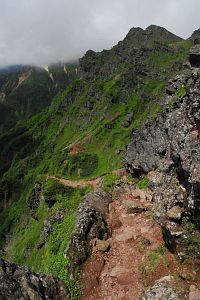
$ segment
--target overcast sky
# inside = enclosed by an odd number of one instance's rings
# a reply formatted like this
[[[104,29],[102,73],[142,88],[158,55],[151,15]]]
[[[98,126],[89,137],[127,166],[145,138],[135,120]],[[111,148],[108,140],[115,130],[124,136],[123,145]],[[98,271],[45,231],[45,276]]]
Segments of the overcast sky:
[[[194,30],[200,27],[200,0],[92,0],[0,0],[0,66],[15,64],[33,64],[44,65],[52,62],[61,61],[65,61],[82,56],[89,49],[98,50],[107,49],[123,39],[131,27],[140,27],[145,28],[152,24],[160,25],[180,36],[186,38],[190,36]]]

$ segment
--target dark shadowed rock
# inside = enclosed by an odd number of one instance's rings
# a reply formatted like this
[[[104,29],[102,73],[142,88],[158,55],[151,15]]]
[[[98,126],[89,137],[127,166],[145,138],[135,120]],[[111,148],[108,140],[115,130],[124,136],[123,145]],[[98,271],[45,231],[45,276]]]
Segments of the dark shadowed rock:
[[[197,44],[191,48],[189,55],[189,60],[192,67],[200,67],[200,44]]]
[[[0,258],[0,300],[29,300],[27,299],[35,300],[69,300],[70,298],[68,290],[64,283],[60,281],[51,275],[39,274],[31,272],[28,268],[24,267],[20,267],[14,264],[9,263]]]
[[[37,215],[36,212],[39,207],[42,195],[42,183],[38,181],[36,181],[33,188],[31,193],[27,201],[28,206],[31,210],[31,214],[33,218],[37,219]]]
[[[200,27],[199,29],[195,30],[190,38],[190,40],[192,40],[194,44],[200,44]]]
[[[65,251],[65,254],[70,258],[71,264],[70,268],[71,272],[70,276],[73,276],[73,271],[76,266],[80,266],[88,257],[91,252],[91,241],[96,238],[102,240],[106,237],[107,231],[106,216],[111,199],[110,195],[106,193],[99,189],[98,191],[94,191],[90,193],[86,196],[85,200],[79,207],[76,220],[76,224],[71,238]]]

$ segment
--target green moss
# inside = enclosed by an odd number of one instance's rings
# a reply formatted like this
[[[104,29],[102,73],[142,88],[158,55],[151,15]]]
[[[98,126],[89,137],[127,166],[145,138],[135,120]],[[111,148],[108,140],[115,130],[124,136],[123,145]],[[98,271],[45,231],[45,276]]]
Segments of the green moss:
[[[176,95],[181,98],[183,98],[186,94],[186,88],[185,87],[181,87],[178,91],[177,89]]]
[[[112,188],[113,187],[115,182],[121,177],[115,174],[110,173],[110,174],[105,175],[103,178],[103,188],[105,192],[110,192]]]
[[[98,167],[98,157],[96,154],[82,153],[77,153],[79,154],[75,154],[68,156],[68,159],[66,165],[66,169],[67,173],[69,176],[78,177],[86,177],[91,176]]]
[[[139,189],[144,189],[148,187],[149,181],[147,176],[143,176],[145,177],[143,178],[139,181],[137,185],[138,185]]]
[[[199,228],[197,224],[197,223],[193,223],[186,220],[183,220],[184,235],[180,240],[180,246],[181,244],[185,252],[185,258],[189,259],[192,258],[192,259],[196,258],[200,258],[200,235]],[[198,222],[199,224],[199,215],[198,217]],[[194,222],[196,221],[195,219]]]
[[[54,196],[56,200],[50,210],[47,206],[45,201],[41,199],[39,207],[37,211],[37,220],[33,219],[30,214],[30,211],[28,210],[20,216],[18,214],[18,226],[16,226],[16,220],[13,221],[15,225],[12,230],[13,236],[10,242],[11,247],[8,250],[7,257],[8,259],[17,263],[31,267],[34,271],[51,273],[61,279],[65,281],[69,288],[71,295],[71,299],[78,299],[78,295],[80,294],[80,289],[77,270],[76,280],[70,280],[67,275],[67,267],[69,264],[69,259],[64,257],[64,251],[71,236],[72,231],[74,227],[77,209],[85,194],[90,191],[90,188],[70,188],[63,185],[52,179],[49,179],[44,185],[44,195],[49,197]],[[50,220],[52,227],[52,232],[47,236],[43,234],[44,222],[46,220]],[[62,216],[60,221],[56,221],[55,216],[59,212]],[[44,244],[38,248],[42,241]],[[18,211],[22,213],[22,209]]]
[[[150,274],[155,273],[159,265],[164,265],[162,266],[167,267],[168,265],[168,261],[165,255],[167,249],[164,247],[161,246],[156,249],[157,250],[150,251],[148,252],[146,260],[139,263],[139,270],[144,279],[147,278]]]
[[[43,196],[44,194],[45,201],[49,203],[50,205],[50,202],[55,203],[53,202],[60,201],[60,197],[67,199],[68,199],[72,196],[74,192],[74,188],[66,186],[65,186],[61,183],[53,179],[48,179],[48,180],[44,185]]]

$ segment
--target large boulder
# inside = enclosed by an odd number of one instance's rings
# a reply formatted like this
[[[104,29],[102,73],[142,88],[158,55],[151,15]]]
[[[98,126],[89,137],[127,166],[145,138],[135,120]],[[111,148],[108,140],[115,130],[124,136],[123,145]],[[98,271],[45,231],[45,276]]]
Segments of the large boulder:
[[[92,192],[86,195],[84,202],[80,204],[77,215],[75,227],[70,240],[65,251],[65,255],[70,258],[71,264],[69,268],[69,274],[72,279],[75,270],[77,266],[79,266],[87,259],[91,252],[91,240],[96,239],[102,240],[107,237],[107,230],[106,215],[108,211],[109,205],[111,201],[111,196],[100,189]]]
[[[5,300],[25,300],[29,299],[36,300],[47,300],[45,299],[54,300],[70,300],[69,292],[65,284],[51,275],[42,274],[38,274],[31,271],[25,267],[20,267],[15,264],[12,264],[0,258],[0,299]]]

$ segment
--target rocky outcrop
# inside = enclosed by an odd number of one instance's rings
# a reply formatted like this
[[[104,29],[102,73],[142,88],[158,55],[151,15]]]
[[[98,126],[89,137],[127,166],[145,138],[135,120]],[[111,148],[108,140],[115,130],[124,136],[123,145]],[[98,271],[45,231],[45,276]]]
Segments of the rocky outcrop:
[[[132,28],[129,32],[126,37],[127,40],[132,43],[134,47],[147,47],[152,46],[154,42],[165,43],[166,45],[166,41],[169,43],[177,42],[182,40],[181,38],[173,34],[164,28],[156,25],[150,25],[144,30],[140,28]]]
[[[38,207],[39,209],[40,202],[43,196],[42,193],[42,183],[38,181],[36,181],[29,197],[27,201],[28,207],[30,208],[31,212],[31,216],[35,219],[37,219],[37,212],[36,214]]]
[[[156,74],[153,74],[154,72],[150,66],[150,69],[146,61],[149,55],[158,53],[158,55],[165,54],[167,53],[176,55],[176,50],[169,45],[173,43],[180,42],[182,39],[163,28],[155,25],[152,25],[144,30],[141,28],[132,28],[129,32],[126,37],[110,50],[104,50],[101,52],[95,52],[91,50],[87,51],[85,55],[80,60],[79,76],[83,79],[94,80],[99,77],[106,79],[116,76],[119,76],[119,69],[123,79],[121,82],[123,86],[124,93],[120,92],[118,97],[118,101],[122,101],[126,97],[127,91],[131,88],[141,85],[144,79],[144,76],[153,77],[157,79],[161,76],[166,77],[166,71],[165,67],[160,70],[160,75],[156,70]],[[91,90],[90,95],[95,96],[98,100],[99,94],[95,90]],[[173,68],[181,68],[179,64]]]
[[[197,44],[191,48],[189,56],[189,60],[192,67],[200,67],[200,41],[199,44]]]
[[[69,272],[71,277],[73,277],[73,273],[76,267],[81,265],[88,257],[91,252],[91,247],[90,242],[96,238],[102,240],[107,236],[107,232],[108,230],[106,220],[106,216],[111,199],[110,195],[106,193],[100,189],[89,193],[86,197],[84,202],[80,204],[78,211],[76,220],[76,224],[70,240],[65,251],[66,256],[70,257],[71,264]]]
[[[192,40],[194,44],[200,44],[200,27],[199,29],[195,30],[190,38],[190,40]]]
[[[142,298],[142,300],[169,300],[167,299],[174,300],[188,300],[189,288],[183,281],[179,280],[172,276],[166,276],[156,281],[154,285],[147,290]]]
[[[28,268],[20,267],[15,264],[9,263],[0,258],[0,299],[5,300],[25,300],[29,299],[36,300],[69,300],[70,298],[68,290],[64,283],[55,278],[51,275],[39,274],[31,272]]]
[[[149,181],[149,186],[154,192],[154,219],[161,224],[167,245],[181,258],[191,255],[198,255],[199,251],[198,245],[199,231],[198,233],[199,224],[196,217],[200,212],[200,142],[199,138],[200,122],[200,70],[196,68],[189,70],[169,81],[169,88],[166,90],[167,94],[162,103],[162,112],[154,119],[149,121],[139,129],[133,131],[133,139],[132,143],[128,145],[124,161],[126,168],[133,174],[138,176],[148,173]],[[188,231],[188,223],[192,226]],[[193,235],[197,235],[192,239]],[[195,248],[189,247],[189,245]]]

